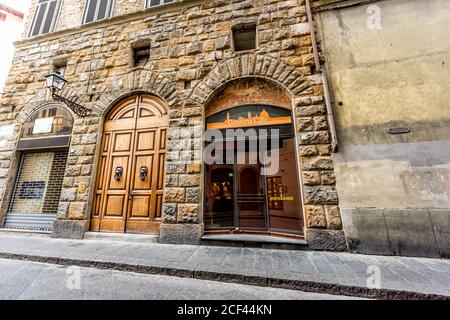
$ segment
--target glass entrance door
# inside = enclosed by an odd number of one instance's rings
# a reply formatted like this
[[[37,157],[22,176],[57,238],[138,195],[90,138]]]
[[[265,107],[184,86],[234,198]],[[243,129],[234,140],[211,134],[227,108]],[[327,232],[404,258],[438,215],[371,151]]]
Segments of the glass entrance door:
[[[233,165],[222,165],[211,165],[206,167],[207,187],[206,191],[205,216],[205,224],[211,228],[232,228],[235,226],[234,207],[234,169]]]
[[[300,196],[298,176],[296,162],[295,141],[291,134],[282,134],[275,145],[268,144],[268,154],[270,158],[275,151],[278,156],[273,161],[279,161],[275,170],[264,171],[262,163],[267,163],[266,159],[261,159],[262,153],[255,151],[250,151],[247,144],[244,148],[237,143],[224,143],[224,148],[231,156],[233,163],[225,164],[216,164],[206,165],[205,177],[207,186],[205,200],[205,228],[211,230],[218,230],[223,229],[244,231],[281,232],[297,234],[302,232],[302,205]],[[224,159],[216,159],[220,163],[225,163],[226,152],[223,153]]]
[[[237,180],[236,205],[236,215],[238,220],[236,227],[244,229],[267,229],[266,204],[266,198],[264,184],[264,177],[260,174],[261,164],[236,164],[235,169]]]

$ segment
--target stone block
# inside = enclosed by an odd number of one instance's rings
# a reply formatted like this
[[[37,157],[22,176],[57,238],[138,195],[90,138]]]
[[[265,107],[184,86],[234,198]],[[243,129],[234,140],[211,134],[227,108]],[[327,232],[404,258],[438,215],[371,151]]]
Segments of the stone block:
[[[169,203],[164,203],[163,206],[162,211],[162,215],[163,215],[162,219],[164,223],[175,223],[177,219],[177,204]]]
[[[322,131],[314,131],[316,132],[311,132],[301,133],[299,136],[299,144],[301,145],[316,144],[326,144],[330,143],[330,136],[328,132]]]
[[[89,230],[89,226],[90,220],[67,220],[57,219],[54,223],[52,237],[56,238],[79,239],[83,239],[84,233]]]
[[[303,184],[308,185],[319,185],[320,183],[320,177],[319,172],[313,171],[303,171],[302,174],[303,174],[303,178],[302,180]]]
[[[299,132],[308,131],[313,131],[314,129],[314,121],[312,117],[306,117],[302,118],[299,118],[297,121],[297,127]]]
[[[324,207],[322,206],[314,205],[316,206],[307,205],[305,206],[306,224],[308,228],[326,228],[327,226],[326,216],[325,214]]]
[[[329,185],[334,185],[336,182],[336,178],[334,172],[334,171],[329,170],[331,171],[324,171],[320,172],[320,179],[322,184]]]
[[[74,201],[76,197],[76,188],[62,188],[60,197],[61,201]]]
[[[327,155],[331,155],[331,145],[329,144],[326,144],[322,145],[318,145],[316,146],[318,151],[319,155],[323,156]]]
[[[331,170],[334,168],[332,159],[329,157],[314,157],[312,158],[303,158],[301,164],[302,162],[302,170]]]
[[[181,174],[179,177],[179,186],[200,186],[200,175],[198,174]]]
[[[186,165],[183,163],[168,163],[167,165],[167,169],[166,173],[168,174],[181,173],[185,173],[186,169]]]
[[[305,228],[305,239],[311,249],[317,250],[336,251],[347,251],[346,242],[344,232],[339,230],[317,229],[313,229]]]
[[[325,116],[318,116],[314,117],[314,129],[315,131],[328,130],[328,124],[327,117]]]
[[[186,188],[186,202],[191,203],[199,203],[200,201],[201,189],[199,188]]]
[[[189,174],[196,173],[200,173],[201,168],[201,164],[199,163],[188,163],[186,168],[186,172]]]
[[[194,41],[192,42],[187,44],[186,47],[186,54],[188,55],[192,54],[201,53],[202,51],[203,45],[201,41]]]
[[[231,40],[229,36],[224,36],[226,37],[221,37],[216,39],[215,42],[215,46],[216,50],[220,50],[229,49],[231,46]]]
[[[338,196],[336,188],[331,186],[305,186],[305,204],[315,204],[317,205],[322,204],[338,204]]]
[[[160,227],[160,234],[159,241],[160,243],[179,244],[200,244],[201,237],[203,234],[203,224],[193,224],[189,223],[177,224],[169,224],[163,223]]]
[[[320,116],[326,114],[326,109],[325,105],[312,105],[310,106],[304,106],[297,108],[297,116],[300,117]]]
[[[68,215],[69,219],[77,220],[81,220],[85,218],[86,210],[86,203],[84,202],[71,202],[69,207],[69,211]]]
[[[178,207],[178,216],[177,221],[180,223],[198,223],[199,221],[199,204],[179,204]]]
[[[177,187],[178,185],[178,175],[166,175],[165,178],[165,186],[168,187]]]
[[[316,146],[300,146],[299,148],[299,152],[300,156],[305,157],[309,157],[314,156],[318,154],[318,151]]]
[[[337,230],[341,230],[342,228],[342,223],[341,219],[340,210],[338,206],[325,206],[325,210],[327,223],[327,228],[330,229]]]
[[[165,202],[174,203],[181,203],[185,201],[185,189],[183,188],[178,188],[172,187],[170,188],[165,188],[164,191],[164,200]]]

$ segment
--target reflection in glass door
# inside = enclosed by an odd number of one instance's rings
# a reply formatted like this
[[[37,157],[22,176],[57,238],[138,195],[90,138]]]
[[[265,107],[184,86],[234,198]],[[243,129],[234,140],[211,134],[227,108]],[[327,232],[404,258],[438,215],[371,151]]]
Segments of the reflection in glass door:
[[[234,195],[233,191],[234,187],[234,169],[233,165],[209,165],[206,170],[207,181],[208,179],[206,194],[205,223],[209,228],[232,227],[235,225],[234,210]]]
[[[266,176],[268,212],[270,228],[273,230],[285,230],[298,231],[302,229],[301,203],[299,189],[298,178],[295,162],[296,158],[294,148],[295,147],[294,138],[281,139],[279,146],[279,167],[277,172]]]
[[[260,175],[260,165],[242,164],[236,166],[238,185],[236,198],[237,202],[237,208],[238,224],[239,228],[254,229],[267,229],[267,221],[265,211],[266,199],[264,189],[264,183],[263,176]]]

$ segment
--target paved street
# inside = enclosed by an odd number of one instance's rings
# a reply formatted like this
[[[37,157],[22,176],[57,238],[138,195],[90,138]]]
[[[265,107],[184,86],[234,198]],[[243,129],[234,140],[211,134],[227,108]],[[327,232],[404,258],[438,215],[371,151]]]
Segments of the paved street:
[[[154,275],[149,275],[127,272],[89,268],[69,267],[50,264],[4,259],[0,259],[0,299],[144,299],[148,300],[163,299],[223,299],[227,300],[254,299],[282,300],[349,299],[349,297],[303,292],[294,290],[278,289],[193,279]]]
[[[320,293],[354,295],[360,297],[369,297],[390,298],[386,295],[386,289],[394,297],[404,297],[405,292],[446,296],[450,297],[450,260],[438,259],[364,255],[344,253],[292,250],[282,250],[209,246],[175,245],[97,240],[70,240],[20,234],[1,233],[0,238],[0,258],[21,259],[63,265],[74,265],[135,272],[143,274],[153,274],[175,276],[200,280],[212,280],[237,283],[246,285],[251,284]]]

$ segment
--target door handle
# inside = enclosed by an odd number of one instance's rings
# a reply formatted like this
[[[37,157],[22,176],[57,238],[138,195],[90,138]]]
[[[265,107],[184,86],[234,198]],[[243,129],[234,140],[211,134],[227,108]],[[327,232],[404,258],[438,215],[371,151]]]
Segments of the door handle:
[[[144,182],[146,175],[147,177],[148,171],[147,165],[146,167],[145,165],[140,167],[139,175],[139,179]]]
[[[133,195],[130,193],[128,195],[128,200],[132,200]]]
[[[116,181],[120,181],[120,179],[123,173],[123,167],[119,166],[117,167],[116,167],[115,171],[114,178]]]

